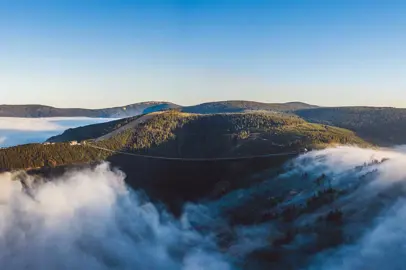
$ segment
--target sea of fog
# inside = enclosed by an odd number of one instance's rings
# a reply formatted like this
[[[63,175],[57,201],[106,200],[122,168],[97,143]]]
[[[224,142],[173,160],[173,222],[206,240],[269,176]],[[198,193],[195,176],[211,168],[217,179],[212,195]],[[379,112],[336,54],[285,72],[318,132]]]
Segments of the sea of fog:
[[[8,147],[22,144],[33,143],[41,143],[50,137],[60,134],[65,130],[71,128],[110,121],[115,119],[97,118],[74,117],[62,118],[20,118],[0,117],[0,147]]]
[[[306,153],[289,164],[290,169],[273,179],[266,180],[248,189],[237,190],[217,200],[186,205],[182,216],[176,220],[162,207],[149,202],[141,193],[126,186],[124,174],[105,163],[93,169],[84,169],[72,171],[50,182],[37,186],[31,186],[34,179],[30,176],[13,173],[0,174],[0,265],[5,269],[110,269],[221,270],[244,269],[244,261],[251,252],[270,244],[269,240],[281,229],[271,223],[262,223],[233,227],[221,215],[222,210],[243,204],[250,198],[258,199],[276,192],[274,185],[280,183],[281,188],[302,186],[307,180],[302,177],[304,170],[313,179],[323,173],[329,177],[331,186],[348,191],[333,203],[343,211],[346,222],[342,231],[353,239],[348,243],[333,247],[310,258],[300,269],[317,270],[404,269],[404,262],[406,238],[406,155],[403,148],[382,150],[347,147],[339,147]],[[216,231],[232,231],[235,238],[229,246],[220,248],[216,243]],[[303,203],[315,192],[311,189],[305,189],[283,204]],[[293,252],[306,244],[313,238],[302,235],[284,248]],[[295,224],[309,222],[326,209],[322,208],[310,213],[305,213],[290,223]],[[293,264],[301,258],[296,254],[287,261]],[[14,179],[23,179],[24,185]],[[277,269],[298,269],[293,267]]]

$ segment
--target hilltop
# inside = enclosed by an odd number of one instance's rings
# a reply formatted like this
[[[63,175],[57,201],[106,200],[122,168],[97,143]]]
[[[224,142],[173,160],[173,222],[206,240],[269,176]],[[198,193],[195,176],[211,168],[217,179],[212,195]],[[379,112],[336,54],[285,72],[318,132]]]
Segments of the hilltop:
[[[369,145],[350,131],[335,127],[310,123],[296,116],[277,113],[257,113],[259,112],[203,115],[169,111],[124,119],[102,124],[98,124],[66,131],[64,134],[51,138],[50,141],[59,143],[45,145],[37,144],[14,147],[0,150],[0,167],[7,169],[30,168],[45,166],[49,164],[53,166],[94,161],[108,158],[112,153],[95,149],[88,145],[92,145],[116,151],[122,151],[130,153],[140,153],[155,156],[190,158],[236,157],[247,155],[259,155],[292,151],[298,151],[304,148],[321,147],[331,144],[346,144]],[[82,141],[87,139],[87,145],[69,145],[67,141]]]

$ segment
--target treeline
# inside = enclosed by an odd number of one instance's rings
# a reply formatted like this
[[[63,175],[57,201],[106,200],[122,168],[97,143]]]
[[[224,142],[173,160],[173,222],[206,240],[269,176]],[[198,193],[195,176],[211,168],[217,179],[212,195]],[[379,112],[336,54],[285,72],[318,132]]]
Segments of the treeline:
[[[58,143],[53,145],[31,144],[13,147],[0,150],[0,170],[4,171],[22,169],[32,169],[46,166],[49,167],[53,167],[63,165],[79,163],[88,163],[88,162],[106,159],[111,153],[80,145],[72,146],[67,143]]]

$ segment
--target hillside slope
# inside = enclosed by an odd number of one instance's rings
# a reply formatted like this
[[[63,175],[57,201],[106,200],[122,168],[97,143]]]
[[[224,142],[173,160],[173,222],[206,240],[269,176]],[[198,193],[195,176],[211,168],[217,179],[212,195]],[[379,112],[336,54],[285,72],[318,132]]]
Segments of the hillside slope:
[[[311,122],[332,125],[352,130],[359,136],[370,142],[384,146],[388,146],[406,143],[406,109],[402,109],[385,107],[335,107],[333,108],[318,108],[294,111],[296,114]]]
[[[68,129],[61,134],[56,136],[51,137],[46,141],[51,143],[60,142],[65,142],[74,140],[79,141],[87,140],[100,137],[113,131],[116,130],[125,125],[140,117],[141,116],[136,116],[117,120],[104,123],[96,124],[89,125],[81,127]]]

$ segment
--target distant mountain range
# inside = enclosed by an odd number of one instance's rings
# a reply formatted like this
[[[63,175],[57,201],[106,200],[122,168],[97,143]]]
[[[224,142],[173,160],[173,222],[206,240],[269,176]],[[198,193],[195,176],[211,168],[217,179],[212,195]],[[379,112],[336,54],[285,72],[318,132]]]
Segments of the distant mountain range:
[[[97,109],[67,108],[58,108],[41,105],[0,105],[0,117],[24,117],[29,118],[52,117],[81,117],[104,118],[117,118],[128,117],[151,112],[181,107],[178,105],[167,102],[142,102],[120,107]]]
[[[193,106],[182,106],[168,102],[147,102],[137,103],[125,106],[100,109],[87,109],[73,108],[65,109],[39,105],[0,105],[0,117],[77,117],[126,118],[150,113],[160,111],[175,110],[180,112],[200,114],[235,113],[257,111],[263,111],[283,113],[298,116],[309,122],[340,127],[354,131],[357,135],[369,142],[383,146],[388,146],[406,143],[406,109],[386,107],[321,107],[300,102],[276,103],[265,103],[249,101],[223,101],[204,103]]]
[[[168,102],[142,102],[120,107],[97,109],[67,108],[57,108],[41,105],[0,105],[0,117],[25,117],[29,118],[50,117],[76,117],[109,118],[118,118],[129,117],[163,110],[174,109],[185,112],[205,114],[213,113],[236,112],[241,112],[253,110],[278,111],[283,111],[285,112],[303,109],[316,108],[316,106],[298,102],[280,103],[264,103],[248,101],[224,101],[205,103],[193,106],[182,106]]]

